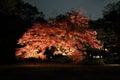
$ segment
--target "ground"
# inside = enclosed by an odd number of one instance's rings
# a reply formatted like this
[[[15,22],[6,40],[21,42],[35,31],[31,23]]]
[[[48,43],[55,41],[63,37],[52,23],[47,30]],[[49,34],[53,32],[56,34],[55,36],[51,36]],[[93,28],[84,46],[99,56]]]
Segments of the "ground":
[[[120,80],[120,73],[119,75],[120,70],[120,66],[119,64],[113,65],[82,65],[60,64],[18,64],[20,65],[16,64],[18,65],[1,65],[0,68],[0,80]]]

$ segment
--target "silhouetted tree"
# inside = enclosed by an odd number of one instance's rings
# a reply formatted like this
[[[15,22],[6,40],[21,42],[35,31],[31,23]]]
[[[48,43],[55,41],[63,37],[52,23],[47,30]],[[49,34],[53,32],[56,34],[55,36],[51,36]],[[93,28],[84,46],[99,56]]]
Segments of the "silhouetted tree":
[[[14,14],[14,15],[18,16],[24,20],[28,27],[31,23],[33,23],[37,14],[38,16],[39,14],[39,12],[36,7],[35,7],[28,3],[21,2],[20,4],[19,2],[17,6],[16,4],[16,8]]]
[[[120,33],[119,35],[120,29],[120,19],[119,21],[120,15],[120,1],[119,1],[115,3],[111,3],[107,5],[106,5],[103,11],[103,18],[93,21],[92,19],[89,23],[90,23],[90,28],[93,29],[97,30],[98,34],[98,39],[101,39],[102,40],[104,44],[104,48],[108,48],[108,49],[110,53],[109,55],[113,53],[117,53],[116,55],[118,56],[120,52],[119,50],[120,46]]]
[[[37,22],[40,23],[47,23],[48,22],[45,18],[45,16],[43,12],[39,12],[39,14],[40,15],[36,16],[35,21],[36,24]]]
[[[0,0],[0,12],[5,14],[10,15],[14,13],[15,9],[15,8],[17,4],[23,2],[20,0]]]
[[[32,6],[31,4],[23,2],[22,0],[0,0],[0,23],[1,27],[0,32],[0,47],[1,51],[0,49],[1,54],[0,59],[0,63],[8,63],[15,62],[15,48],[17,47],[16,43],[17,45],[17,40],[22,36],[23,32],[25,32],[27,28],[31,26],[35,19],[36,19],[37,15],[41,15],[35,6]]]
[[[46,55],[48,61],[51,61],[53,59],[54,53],[57,49],[56,47],[52,46],[51,46],[50,50],[49,47],[46,47],[44,55]]]
[[[120,46],[120,19],[119,21],[120,17],[120,1],[116,2],[118,3],[112,3],[107,5],[104,10],[103,13],[103,17],[104,15],[103,19],[104,19],[106,23],[109,27],[109,28],[116,34],[112,36],[111,40],[114,45],[115,46],[111,46],[117,48],[119,47],[120,48],[119,44]],[[117,52],[119,53],[119,50],[116,50],[118,51],[114,51]]]

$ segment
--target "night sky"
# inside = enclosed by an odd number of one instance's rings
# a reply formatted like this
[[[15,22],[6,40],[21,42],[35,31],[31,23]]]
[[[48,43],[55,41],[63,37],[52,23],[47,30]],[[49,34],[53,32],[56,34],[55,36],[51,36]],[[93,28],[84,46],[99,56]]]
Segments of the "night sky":
[[[35,6],[37,7],[39,11],[41,11],[45,14],[45,18],[54,17],[57,15],[61,14],[65,14],[63,13],[70,11],[72,8],[76,10],[80,10],[83,11],[84,15],[92,18],[93,19],[97,19],[101,17],[102,17],[102,11],[107,4],[110,3],[120,1],[118,0],[22,0],[28,2],[34,6]]]

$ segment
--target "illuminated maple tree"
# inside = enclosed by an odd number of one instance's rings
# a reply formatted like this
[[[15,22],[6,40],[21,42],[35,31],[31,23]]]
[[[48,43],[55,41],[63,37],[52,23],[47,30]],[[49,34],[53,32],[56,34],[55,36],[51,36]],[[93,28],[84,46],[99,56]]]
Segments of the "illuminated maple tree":
[[[103,47],[100,41],[96,39],[97,33],[97,32],[93,30],[88,29],[88,23],[89,19],[88,18],[84,16],[79,12],[72,11],[70,15],[68,16],[69,20],[70,21],[65,21],[59,22],[54,19],[54,21],[53,22],[49,23],[42,24],[38,23],[35,24],[25,32],[23,36],[18,40],[18,44],[23,46],[21,47],[16,49],[16,55],[17,59],[35,58],[37,59],[46,60],[47,58],[45,54],[46,48],[51,49],[51,46],[55,47],[56,49],[53,54],[53,55],[57,55],[60,54],[64,56],[68,56],[72,61],[77,62],[81,61],[82,59],[82,55],[86,53],[86,51],[85,51],[88,47],[100,49]],[[50,25],[54,23],[56,25]]]

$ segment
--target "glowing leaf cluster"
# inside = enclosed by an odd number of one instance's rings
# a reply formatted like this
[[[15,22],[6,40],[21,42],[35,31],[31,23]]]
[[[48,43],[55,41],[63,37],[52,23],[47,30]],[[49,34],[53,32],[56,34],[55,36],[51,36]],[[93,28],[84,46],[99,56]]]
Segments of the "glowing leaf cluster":
[[[16,56],[18,59],[33,58],[45,60],[46,58],[47,60],[46,55],[44,55],[46,47],[48,47],[50,50],[51,46],[57,47],[56,48],[56,52],[55,50],[54,55],[61,54],[64,56],[66,56],[70,57],[73,61],[78,62],[82,60],[82,55],[86,53],[85,49],[86,50],[88,46],[86,48],[86,44],[89,44],[89,47],[93,48],[97,48],[98,49],[102,48],[102,45],[100,41],[96,39],[97,32],[89,29],[85,29],[82,31],[76,29],[82,29],[83,23],[81,26],[80,22],[84,19],[80,17],[76,17],[77,21],[73,19],[71,23],[66,21],[60,22],[54,22],[58,25],[54,26],[52,26],[52,25],[48,23],[46,24],[39,24],[41,23],[36,24],[29,29],[24,34],[18,41],[18,44],[24,46],[20,48],[17,48],[16,55]],[[73,30],[69,28],[73,27],[73,26],[69,25],[72,23],[74,25],[75,25],[74,30]],[[84,17],[86,21],[86,26],[88,23],[87,18]],[[83,16],[79,14],[75,16],[81,16]],[[71,15],[70,18],[72,17]],[[79,21],[80,23],[78,23]],[[76,24],[77,22],[77,26]],[[70,20],[71,22],[71,19]]]

